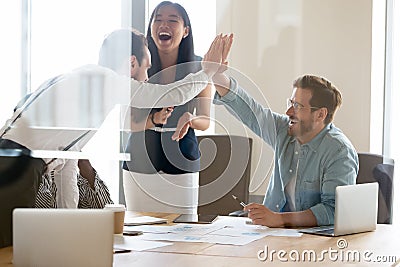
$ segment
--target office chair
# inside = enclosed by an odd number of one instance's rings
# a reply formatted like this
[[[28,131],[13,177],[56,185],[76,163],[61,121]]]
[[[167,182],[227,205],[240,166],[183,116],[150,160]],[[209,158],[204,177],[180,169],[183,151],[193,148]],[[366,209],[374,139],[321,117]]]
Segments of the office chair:
[[[0,149],[0,187],[8,185],[14,182],[14,178],[19,176],[26,170],[20,167],[27,165],[29,160],[30,155],[30,151],[22,149]]]
[[[387,224],[392,224],[393,195],[393,186],[394,164],[394,160],[389,158],[385,158],[381,155],[374,154],[370,153],[358,153],[359,161],[359,172],[356,181],[357,184],[376,182],[378,182],[379,186],[378,207],[378,223]]]
[[[198,140],[201,153],[200,163],[201,167],[199,174],[199,197],[198,214],[208,214],[227,215],[231,212],[243,209],[231,196],[235,194],[241,201],[248,202],[249,194],[248,190],[250,177],[251,165],[252,139],[247,137],[240,136],[220,135],[205,135],[203,136],[198,136]]]
[[[43,169],[44,163],[42,160],[35,159],[30,156],[30,151],[26,149],[0,149],[0,247],[4,247],[12,244],[12,213],[15,207],[34,207],[35,200],[40,180],[41,175],[35,175],[38,171]]]

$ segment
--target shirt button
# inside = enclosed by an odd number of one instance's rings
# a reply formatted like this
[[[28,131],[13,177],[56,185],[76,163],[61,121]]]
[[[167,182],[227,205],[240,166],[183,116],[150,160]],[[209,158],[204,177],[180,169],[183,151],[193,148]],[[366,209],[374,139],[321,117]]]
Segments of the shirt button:
[[[295,151],[296,156],[298,153],[298,151]]]
[[[289,171],[291,174],[293,172],[291,168]]]
[[[277,210],[279,207],[278,203],[276,206]]]

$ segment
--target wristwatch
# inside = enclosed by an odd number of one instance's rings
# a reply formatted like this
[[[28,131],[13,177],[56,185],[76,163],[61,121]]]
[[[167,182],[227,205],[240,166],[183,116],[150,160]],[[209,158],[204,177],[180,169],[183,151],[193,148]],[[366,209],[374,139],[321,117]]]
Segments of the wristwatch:
[[[158,132],[175,132],[177,128],[173,128],[157,127],[153,127],[148,129],[151,130]]]

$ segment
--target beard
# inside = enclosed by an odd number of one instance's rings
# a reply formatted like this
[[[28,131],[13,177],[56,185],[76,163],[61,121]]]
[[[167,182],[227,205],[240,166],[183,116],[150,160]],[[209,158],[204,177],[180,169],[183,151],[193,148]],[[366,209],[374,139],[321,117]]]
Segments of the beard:
[[[287,131],[289,136],[294,136],[292,137],[298,138],[303,136],[308,133],[312,131],[313,127],[313,126],[311,122],[307,122],[300,120],[298,120],[294,118],[290,118],[290,121],[289,126]]]

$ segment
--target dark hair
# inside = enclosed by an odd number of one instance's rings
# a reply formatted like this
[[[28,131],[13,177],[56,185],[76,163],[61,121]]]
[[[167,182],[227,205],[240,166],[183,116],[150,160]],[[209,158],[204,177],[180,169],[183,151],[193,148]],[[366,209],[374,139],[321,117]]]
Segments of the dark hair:
[[[161,69],[161,64],[159,55],[158,50],[152,37],[151,36],[151,30],[152,22],[159,9],[165,6],[169,6],[170,5],[174,7],[182,18],[184,23],[184,27],[189,27],[189,32],[186,38],[182,39],[179,48],[178,54],[177,65],[181,63],[190,62],[194,61],[195,59],[193,40],[192,30],[190,20],[188,15],[186,11],[180,4],[167,1],[163,1],[156,6],[151,15],[149,24],[147,32],[148,47],[152,56],[152,67],[148,70],[149,78],[163,69]],[[187,66],[184,67],[185,71],[177,71],[176,79],[181,79],[191,72],[193,72],[196,70],[193,70]]]
[[[340,91],[331,82],[324,78],[312,75],[303,75],[296,79],[293,83],[293,87],[295,87],[310,90],[312,94],[312,96],[309,104],[314,107],[322,108],[323,107],[327,108],[328,112],[327,116],[324,121],[325,124],[332,122],[335,113],[340,106],[342,102],[342,97]]]
[[[143,59],[144,55],[144,47],[148,46],[147,41],[143,34],[138,31],[134,29],[120,29],[113,32],[106,36],[101,47],[99,54],[99,60],[98,64],[102,66],[107,67],[115,71],[117,71],[121,66],[126,59],[128,54],[136,57],[140,65]],[[131,43],[130,52],[127,44]]]

